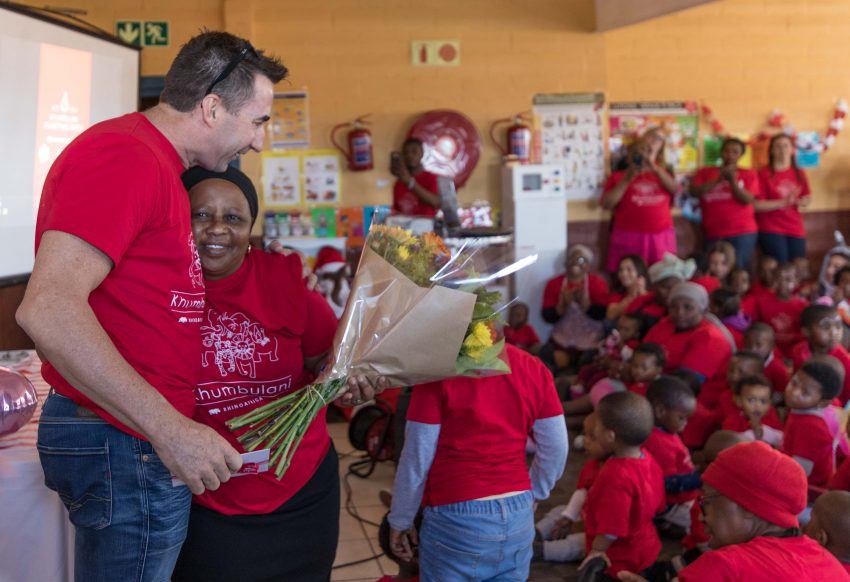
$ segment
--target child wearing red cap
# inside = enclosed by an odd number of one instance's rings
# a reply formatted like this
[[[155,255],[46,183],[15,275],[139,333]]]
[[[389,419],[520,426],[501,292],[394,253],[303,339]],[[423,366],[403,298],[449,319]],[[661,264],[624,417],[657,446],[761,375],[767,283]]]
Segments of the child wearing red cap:
[[[721,407],[724,412],[724,419],[721,425],[721,429],[745,434],[753,440],[763,441],[774,447],[780,447],[783,439],[782,424],[775,410],[771,405],[771,383],[762,375],[751,375],[743,378],[734,385],[732,404]]]
[[[770,380],[773,390],[773,400],[775,405],[783,400],[785,390],[790,380],[790,373],[775,345],[775,333],[769,325],[756,321],[747,331],[744,336],[744,350],[758,354],[764,360],[764,375]]]
[[[814,505],[810,522],[806,528],[806,534],[816,541],[838,559],[850,576],[850,492],[844,491],[830,491],[819,496]]]
[[[588,494],[585,509],[586,557],[579,570],[601,557],[607,563],[606,574],[615,577],[620,570],[642,572],[655,562],[662,546],[653,523],[654,516],[665,509],[664,483],[660,468],[651,456],[640,448],[654,428],[652,409],[647,399],[627,391],[609,394],[598,403],[597,412],[599,421],[595,428],[594,437],[608,457]]]
[[[801,315],[801,327],[806,340],[795,345],[792,351],[793,366],[796,371],[814,355],[830,355],[840,362],[845,371],[843,389],[838,398],[843,406],[850,398],[850,353],[841,344],[843,333],[843,325],[840,315],[835,307],[817,304],[805,308]]]
[[[643,448],[652,455],[661,469],[664,479],[667,507],[664,513],[658,516],[656,522],[660,533],[673,539],[681,539],[690,527],[690,511],[700,486],[700,481],[689,452],[679,436],[696,408],[696,397],[685,382],[672,376],[661,376],[650,384],[646,396],[652,407],[655,425]]]
[[[582,521],[588,492],[597,478],[608,455],[595,438],[595,432],[599,416],[594,412],[585,418],[583,423],[584,435],[584,448],[589,457],[581,469],[575,490],[567,504],[554,507],[546,516],[537,522],[535,526],[541,541],[534,541],[534,559],[558,562],[569,562],[583,559],[586,551],[585,533],[581,531],[573,532],[577,524]]]
[[[794,375],[785,392],[785,403],[790,410],[786,423],[782,450],[800,464],[808,477],[810,485],[825,486],[834,473],[836,441],[823,416],[824,410],[841,390],[842,382],[839,372],[827,363],[819,361],[809,361]]]
[[[757,303],[756,319],[769,325],[774,329],[777,346],[784,357],[790,357],[793,346],[803,339],[800,324],[800,315],[807,305],[806,301],[793,295],[797,285],[797,273],[793,264],[782,264],[778,269],[775,292],[762,296]]]

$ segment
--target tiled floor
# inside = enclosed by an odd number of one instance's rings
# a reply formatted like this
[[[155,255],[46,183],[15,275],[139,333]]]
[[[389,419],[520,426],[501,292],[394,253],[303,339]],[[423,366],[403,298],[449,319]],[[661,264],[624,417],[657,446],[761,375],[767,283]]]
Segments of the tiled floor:
[[[360,522],[346,511],[345,504],[347,495],[345,475],[350,464],[358,459],[359,454],[346,456],[353,449],[347,438],[348,425],[344,423],[330,423],[329,430],[338,453],[342,455],[340,460],[341,500],[342,507],[340,521],[340,539],[337,554],[336,565],[367,559],[381,553],[377,538],[379,530],[376,526]],[[351,487],[351,507],[361,518],[378,524],[387,510],[381,503],[378,493],[383,489],[392,490],[394,475],[394,468],[391,464],[383,463],[377,466],[373,474],[367,479],[362,479],[352,475],[346,478]],[[331,577],[331,581],[365,581],[374,582],[386,574],[397,574],[397,567],[385,557],[361,563],[335,569]]]

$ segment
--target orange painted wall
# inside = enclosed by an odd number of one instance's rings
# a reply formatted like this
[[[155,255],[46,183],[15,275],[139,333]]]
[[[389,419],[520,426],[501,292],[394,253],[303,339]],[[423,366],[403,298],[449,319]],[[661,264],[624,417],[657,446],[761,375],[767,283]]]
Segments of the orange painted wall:
[[[473,119],[484,137],[491,121],[528,108],[536,92],[606,91],[609,100],[693,99],[706,101],[731,131],[756,132],[772,108],[780,107],[798,129],[824,131],[837,97],[850,97],[850,0],[724,0],[607,33],[593,34],[593,0],[195,0],[177,2],[161,0],[55,0],[50,3],[87,9],[89,20],[111,31],[117,18],[163,19],[172,22],[172,47],[143,50],[142,74],[163,75],[179,45],[202,27],[227,29],[250,38],[258,46],[280,55],[291,70],[290,88],[309,88],[314,147],[328,147],[330,127],[364,113],[372,113],[377,168],[370,172],[343,175],[344,204],[388,203],[392,189],[386,165],[390,149],[397,148],[415,117],[425,110],[447,107],[461,110]],[[812,209],[850,209],[850,129],[810,175],[816,197]],[[411,39],[460,39],[462,65],[457,68],[414,68],[409,64]],[[466,202],[478,197],[499,200],[498,153],[486,138],[479,167],[459,196]],[[570,203],[570,220],[603,219],[606,214],[586,203]],[[259,180],[259,156],[245,156],[244,168]]]

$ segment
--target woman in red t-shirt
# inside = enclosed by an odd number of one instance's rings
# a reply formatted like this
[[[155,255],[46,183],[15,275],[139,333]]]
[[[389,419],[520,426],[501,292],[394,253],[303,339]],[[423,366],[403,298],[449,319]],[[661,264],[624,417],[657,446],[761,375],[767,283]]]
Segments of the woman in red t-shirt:
[[[337,321],[325,299],[307,288],[298,255],[281,256],[250,249],[249,238],[258,205],[256,193],[248,177],[234,168],[218,174],[197,167],[185,172],[182,178],[190,196],[193,236],[199,254],[192,275],[204,278],[206,304],[200,333],[204,350],[199,383],[195,388],[195,419],[222,434],[240,453],[246,451],[224,423],[309,383],[331,347]],[[235,477],[193,499],[187,536],[172,579],[176,581],[285,580],[329,579],[335,555],[339,523],[339,493],[338,460],[327,431],[324,412],[311,423],[285,475],[278,481],[272,472],[256,472]],[[361,397],[371,399],[374,391],[361,381],[355,394],[343,396],[343,403],[355,404]]]
[[[620,259],[614,279],[612,292],[609,296],[609,302],[606,312],[606,320],[614,322],[623,314],[637,311],[651,294],[648,289],[650,279],[646,263],[639,255],[626,255]]]
[[[758,236],[758,230],[753,203],[759,192],[759,183],[757,174],[752,170],[737,168],[738,161],[745,152],[746,146],[740,139],[730,137],[725,139],[722,145],[720,155],[722,163],[721,167],[705,167],[698,170],[691,183],[690,192],[692,196],[699,198],[702,212],[702,221],[707,248],[711,248],[719,241],[723,240],[731,243],[735,250],[737,265],[741,267],[747,267],[754,252]]]
[[[630,149],[627,170],[615,172],[610,176],[604,188],[601,203],[603,207],[613,212],[613,225],[610,233],[607,266],[609,272],[615,271],[621,257],[628,254],[638,254],[648,265],[661,260],[665,252],[677,254],[676,238],[670,209],[678,187],[674,177],[664,166],[664,138],[659,130],[654,129],[645,133]]]
[[[756,218],[759,228],[759,244],[764,254],[774,257],[781,264],[806,256],[805,232],[800,208],[808,206],[812,198],[806,174],[796,166],[794,144],[790,135],[780,134],[772,137],[769,146],[769,164],[759,171],[760,190],[755,201]]]
[[[438,176],[425,170],[422,165],[423,151],[422,141],[416,138],[408,138],[403,145],[401,155],[393,154],[391,164],[391,172],[397,179],[393,191],[393,212],[405,215],[434,217],[441,204],[439,192]]]

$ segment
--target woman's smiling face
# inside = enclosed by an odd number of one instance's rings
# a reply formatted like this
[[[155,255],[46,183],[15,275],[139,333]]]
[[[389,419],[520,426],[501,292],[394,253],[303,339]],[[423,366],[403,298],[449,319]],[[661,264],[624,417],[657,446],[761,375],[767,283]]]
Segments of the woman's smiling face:
[[[248,202],[238,187],[229,181],[218,179],[208,179],[197,184],[189,191],[191,208],[192,230],[206,279],[215,280],[229,276],[239,268],[248,249],[252,221]]]

